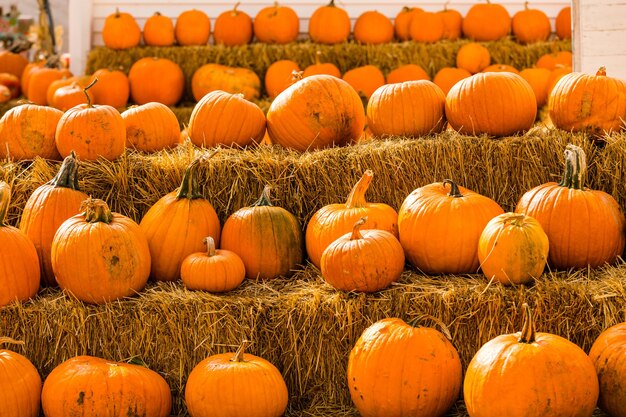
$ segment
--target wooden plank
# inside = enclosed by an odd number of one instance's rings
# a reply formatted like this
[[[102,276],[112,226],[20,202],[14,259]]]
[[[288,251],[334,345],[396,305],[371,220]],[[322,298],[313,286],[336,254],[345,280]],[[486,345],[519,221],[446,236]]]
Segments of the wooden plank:
[[[586,56],[580,71],[590,74],[595,74],[600,66],[605,66],[607,69],[607,76],[618,78],[626,81],[626,55],[609,55],[605,56]]]
[[[626,28],[622,29],[598,30],[584,30],[582,34],[582,42],[585,47],[583,50],[586,56],[599,56],[622,55],[626,55]]]
[[[607,29],[614,30],[626,30],[626,3],[622,4],[611,4],[600,7],[594,4],[593,5],[587,4],[585,6],[581,11],[584,17],[584,30],[603,30]]]
[[[75,74],[83,74],[88,54],[92,47],[92,21],[87,17],[92,16],[92,2],[87,0],[69,0],[69,25],[68,29],[71,34],[71,42],[69,43],[70,63],[70,70]]]

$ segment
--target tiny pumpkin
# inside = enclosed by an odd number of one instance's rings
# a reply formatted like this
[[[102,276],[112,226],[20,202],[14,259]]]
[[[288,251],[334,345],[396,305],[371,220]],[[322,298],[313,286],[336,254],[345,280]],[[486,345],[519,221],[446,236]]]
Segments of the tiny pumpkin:
[[[325,74],[334,76],[341,79],[341,73],[339,69],[335,64],[329,62],[321,63],[321,51],[317,50],[316,53],[315,63],[305,68],[302,74],[303,78],[314,75]]]
[[[74,81],[72,84],[58,88],[54,93],[52,97],[52,100],[49,105],[64,112],[80,104],[86,104],[93,101],[93,94],[88,90],[84,91],[85,87]]]
[[[252,100],[260,97],[261,81],[255,72],[247,68],[233,67],[217,64],[205,64],[196,70],[192,77],[191,83],[192,93],[195,100],[199,101],[208,93],[212,91],[219,90],[233,94],[242,93],[246,100]]]
[[[97,78],[98,82],[91,87],[91,91],[93,95],[95,104],[108,105],[118,109],[126,107],[130,94],[130,85],[128,77],[125,73],[119,70],[113,70],[102,68],[93,73],[91,80]]]
[[[20,82],[19,78],[15,75],[11,73],[5,72],[0,72],[0,85],[6,86],[10,93],[10,99],[14,99],[20,96],[21,91]]]

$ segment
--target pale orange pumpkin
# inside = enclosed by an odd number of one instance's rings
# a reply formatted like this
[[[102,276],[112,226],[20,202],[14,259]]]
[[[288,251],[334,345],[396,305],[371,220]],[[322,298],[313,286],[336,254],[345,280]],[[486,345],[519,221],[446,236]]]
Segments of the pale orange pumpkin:
[[[38,156],[43,158],[56,160],[61,159],[55,143],[55,133],[59,122],[64,113],[51,107],[25,103],[10,109],[0,118],[0,157],[6,158],[10,157],[17,160],[32,159]]]
[[[254,71],[246,68],[232,67],[216,64],[205,64],[196,70],[192,76],[191,85],[192,93],[195,100],[199,101],[208,93],[212,91],[219,90],[234,94],[242,93],[245,99],[250,100],[259,98],[261,87],[261,81]]]

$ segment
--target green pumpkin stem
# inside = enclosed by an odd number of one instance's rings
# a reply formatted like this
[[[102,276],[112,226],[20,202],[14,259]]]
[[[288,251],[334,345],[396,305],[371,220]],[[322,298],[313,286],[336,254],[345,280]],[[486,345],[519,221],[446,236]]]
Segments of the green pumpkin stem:
[[[203,162],[211,158],[217,154],[218,150],[215,150],[208,155],[203,155],[196,158],[189,164],[184,173],[181,185],[178,190],[176,197],[178,199],[186,198],[191,200],[201,198],[205,198],[200,191],[197,178],[197,168],[201,162]]]
[[[366,223],[367,219],[367,217],[362,217],[356,222],[355,222],[350,240],[355,240],[362,239],[363,237],[360,232],[360,228]]]
[[[273,206],[270,199],[270,192],[271,188],[269,185],[265,185],[265,186],[258,200],[252,205],[253,207],[260,206]]]
[[[87,91],[90,88],[97,82],[98,82],[98,78],[97,77],[93,77],[95,78],[90,82],[90,84],[86,86],[83,90],[84,93],[87,99],[87,106],[90,108],[94,107],[93,106],[91,102],[91,99]]]
[[[368,169],[354,186],[349,194],[345,205],[347,209],[354,208],[361,208],[366,206],[367,202],[365,198],[365,194],[372,180],[373,176],[373,171]]]
[[[586,156],[582,148],[572,144],[568,144],[564,152],[565,156],[565,168],[562,180],[559,184],[560,186],[575,189],[583,190],[586,178],[587,169]]]
[[[452,197],[457,198],[463,197],[463,196],[460,191],[457,184],[453,181],[449,179],[444,179],[442,184],[443,184],[444,188],[446,184],[449,184],[451,188],[450,192],[448,195]]]
[[[5,181],[0,181],[0,227],[4,227],[5,223],[6,215],[10,204],[11,198],[11,188]]]
[[[78,161],[75,152],[72,150],[70,154],[64,160],[58,172],[54,178],[47,183],[47,184],[57,188],[69,188],[75,190],[79,190],[78,175]]]
[[[89,223],[93,223],[100,222],[108,224],[112,222],[113,218],[113,215],[111,211],[105,201],[98,199],[94,199],[90,197],[81,204],[80,209],[85,217],[85,221]]]
[[[19,345],[23,345],[26,343],[23,341],[19,341],[11,338],[9,337],[3,336],[1,337],[0,338],[0,344],[10,344]]]
[[[244,339],[236,352],[234,357],[230,361],[237,362],[243,362],[244,360],[244,352],[246,347],[249,343],[249,341]]]
[[[523,325],[519,339],[518,338],[519,343],[525,343],[530,344],[535,342],[535,326],[534,321],[531,310],[527,303],[523,303],[524,314]]]
[[[211,257],[215,256],[216,252],[215,243],[214,239],[210,236],[203,238],[203,242],[207,247],[207,257]]]

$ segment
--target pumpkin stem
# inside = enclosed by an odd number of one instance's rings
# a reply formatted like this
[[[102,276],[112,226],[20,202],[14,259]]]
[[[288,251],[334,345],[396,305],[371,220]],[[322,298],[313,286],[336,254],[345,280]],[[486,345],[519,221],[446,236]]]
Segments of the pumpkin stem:
[[[447,11],[448,10],[448,6],[450,2],[449,0],[445,2],[444,7],[444,11]]]
[[[355,240],[362,239],[363,237],[360,232],[361,227],[364,225],[367,220],[367,217],[362,217],[354,224],[351,237],[350,236],[350,240]]]
[[[292,70],[291,77],[291,84],[293,84],[303,79],[303,77],[304,71],[300,71]]]
[[[207,257],[211,257],[215,256],[216,251],[214,239],[210,236],[203,238],[203,243],[206,244],[207,248]]]
[[[319,65],[321,64],[320,60],[321,54],[322,54],[320,50],[317,50],[316,53],[315,61],[315,65]]]
[[[596,76],[606,76],[606,67],[602,66],[603,67],[600,67],[596,74]]]
[[[75,152],[72,150],[70,154],[64,160],[58,172],[54,178],[47,183],[47,184],[57,188],[69,188],[75,190],[79,190],[78,175],[78,161]]]
[[[201,198],[204,198],[199,187],[196,173],[199,164],[213,157],[218,151],[217,149],[207,155],[202,155],[194,159],[185,170],[181,185],[178,189],[176,197],[178,199],[186,198],[190,200]]]
[[[239,12],[238,13],[237,9],[240,4],[240,2],[236,2],[233,8],[232,14],[236,16]]]
[[[335,4],[335,0],[330,0],[330,3],[326,6],[329,7],[336,7]]]
[[[367,202],[365,198],[365,194],[372,180],[373,176],[373,170],[367,169],[357,183],[353,187],[348,197],[345,205],[347,209],[354,208],[361,208],[366,206]]]
[[[258,206],[272,206],[272,204],[270,198],[270,194],[271,186],[266,184],[258,200],[252,205],[253,207]]]
[[[586,178],[587,169],[586,156],[582,148],[572,144],[568,144],[564,152],[565,156],[565,168],[562,180],[559,184],[559,186],[583,190]]]
[[[0,338],[0,344],[10,344],[19,345],[23,345],[26,343],[23,341],[19,341],[11,338],[9,337],[3,336],[1,337]]]
[[[246,347],[249,343],[249,341],[244,339],[236,352],[234,357],[230,360],[233,362],[243,362],[244,360],[244,352]]]
[[[120,16],[120,14],[119,7],[116,7],[115,16],[117,18],[121,17]]]
[[[530,344],[535,342],[535,328],[534,321],[531,310],[527,303],[524,303],[522,307],[523,307],[524,311],[523,325],[520,336],[518,340],[519,343],[526,343]]]
[[[426,319],[430,319],[437,325],[441,328],[443,334],[450,340],[452,340],[452,337],[448,327],[443,321],[438,318],[428,314],[425,314],[418,316],[408,322],[408,324],[412,326],[417,328],[421,327],[420,322]]]
[[[463,197],[463,196],[460,191],[457,184],[453,181],[449,179],[444,179],[442,183],[444,188],[446,184],[450,184],[451,189],[449,194],[448,195],[452,197],[457,198]]]
[[[5,181],[0,181],[0,227],[4,227],[5,225],[6,214],[8,210],[10,204],[11,198],[11,188]]]
[[[108,224],[113,220],[113,214],[108,206],[105,201],[98,199],[94,199],[90,197],[81,203],[80,209],[85,217],[85,222],[91,223],[102,222]]]
[[[97,76],[96,78],[95,76],[94,78],[89,85],[84,88],[83,91],[87,99],[87,104],[89,108],[93,107],[91,101],[89,94],[87,94],[87,90],[93,86],[98,80]]]
[[[522,213],[508,213],[508,214],[504,220],[505,225],[506,224],[512,224],[516,226],[521,226],[522,223],[526,217],[526,215]]]
[[[525,1],[524,6],[525,10],[527,10],[530,8],[528,7],[529,1]]]

